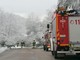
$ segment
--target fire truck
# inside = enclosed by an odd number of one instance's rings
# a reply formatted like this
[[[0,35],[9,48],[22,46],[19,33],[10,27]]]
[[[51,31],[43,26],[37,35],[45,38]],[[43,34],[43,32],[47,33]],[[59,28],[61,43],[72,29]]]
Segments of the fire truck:
[[[43,46],[45,51],[49,51],[50,49],[50,40],[51,32],[49,32],[49,24],[47,24],[47,30],[44,35],[44,41]]]
[[[50,41],[52,56],[53,54],[55,58],[63,57],[67,55],[80,55],[80,14],[77,14],[73,13],[75,14],[71,13],[73,14],[69,13],[71,14],[67,13],[61,13],[63,14],[59,13],[56,13],[54,18],[51,24],[51,36]]]

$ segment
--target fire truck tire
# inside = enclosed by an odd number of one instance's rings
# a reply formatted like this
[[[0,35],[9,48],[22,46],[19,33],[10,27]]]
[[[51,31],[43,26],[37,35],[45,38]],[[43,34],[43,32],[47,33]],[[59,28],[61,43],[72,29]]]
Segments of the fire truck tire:
[[[54,55],[54,51],[51,51],[52,55]]]
[[[58,55],[56,50],[54,53],[54,58],[57,59],[58,59]]]
[[[63,58],[67,55],[63,54],[57,53],[57,51],[54,52],[54,58],[56,59]]]
[[[48,51],[48,47],[46,47],[46,51]]]
[[[46,50],[44,45],[43,48],[44,52]]]
[[[45,48],[42,49],[45,51]]]
[[[80,53],[75,54],[78,56],[80,56]]]

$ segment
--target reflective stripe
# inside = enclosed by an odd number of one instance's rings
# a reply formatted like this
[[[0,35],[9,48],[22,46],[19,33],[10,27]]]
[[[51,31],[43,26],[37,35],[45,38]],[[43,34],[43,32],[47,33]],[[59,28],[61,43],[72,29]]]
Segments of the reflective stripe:
[[[60,44],[60,46],[69,46],[69,44]]]
[[[58,15],[56,13],[56,31],[58,32],[59,31],[58,26]]]
[[[58,31],[57,36],[60,36],[60,33]]]
[[[60,35],[59,31],[58,20],[58,16],[60,15],[56,14],[56,32],[57,40],[60,40]]]

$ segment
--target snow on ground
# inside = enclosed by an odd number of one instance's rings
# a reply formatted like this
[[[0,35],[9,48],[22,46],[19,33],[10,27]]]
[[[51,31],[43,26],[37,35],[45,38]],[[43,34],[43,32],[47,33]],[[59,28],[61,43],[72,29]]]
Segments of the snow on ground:
[[[8,49],[7,47],[0,47],[0,53],[1,53]]]
[[[21,46],[17,46],[19,47],[16,46],[14,47],[10,47],[13,48],[21,48]]]
[[[10,49],[6,47],[0,47],[0,53],[1,53],[7,50],[7,49]],[[11,47],[11,48],[21,48],[21,46],[18,46],[19,47],[15,46],[15,47]],[[23,47],[23,48],[28,48],[28,47]],[[30,47],[29,47],[30,48]]]
[[[19,47],[16,46],[14,47],[10,47],[13,48],[22,48],[20,47],[22,46],[17,46]],[[21,47],[23,48],[31,48],[33,47]]]

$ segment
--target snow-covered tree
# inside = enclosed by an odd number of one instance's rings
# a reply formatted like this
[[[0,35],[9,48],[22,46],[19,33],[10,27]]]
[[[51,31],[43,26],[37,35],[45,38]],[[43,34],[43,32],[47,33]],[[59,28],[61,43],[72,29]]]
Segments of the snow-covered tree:
[[[40,21],[39,17],[35,17],[37,16],[32,14],[30,15],[29,15],[26,21],[26,28],[27,32],[26,32],[28,36],[27,39],[29,39],[29,41],[31,41],[35,39],[40,43],[43,41],[42,38],[43,35],[47,29],[47,24],[51,23],[52,19],[53,12],[49,10],[48,10],[46,15],[43,20],[44,21]]]
[[[59,6],[64,6],[64,7],[68,6],[71,7],[76,10],[80,11],[80,0],[58,0],[59,4]]]
[[[15,38],[20,36],[21,38],[22,34],[24,34],[26,29],[25,28],[25,20],[27,20],[23,18],[17,15],[16,15],[9,13],[5,12],[2,10],[0,10],[0,42],[3,41],[7,41],[16,42]]]

